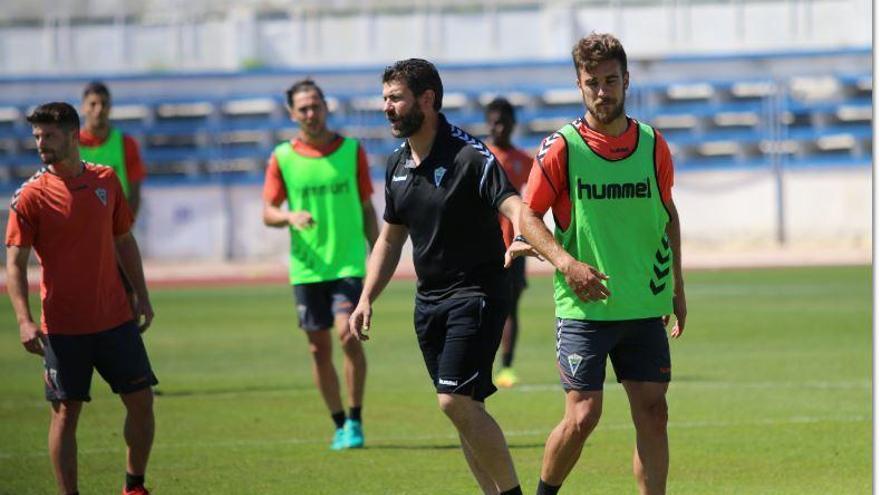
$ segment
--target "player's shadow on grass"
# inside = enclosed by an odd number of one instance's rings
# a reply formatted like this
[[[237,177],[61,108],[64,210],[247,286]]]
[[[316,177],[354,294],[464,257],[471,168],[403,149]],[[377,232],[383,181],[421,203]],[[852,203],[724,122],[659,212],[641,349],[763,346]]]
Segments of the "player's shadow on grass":
[[[236,395],[243,394],[256,394],[270,392],[282,392],[286,391],[293,392],[312,390],[313,386],[303,386],[299,387],[282,384],[274,384],[272,385],[263,385],[255,386],[251,385],[239,387],[232,387],[202,390],[192,389],[167,389],[159,387],[154,389],[154,394],[161,397],[177,397],[200,396],[227,395],[232,394]]]
[[[460,450],[461,448],[460,444],[425,445],[403,444],[382,444],[378,445],[369,445],[365,447],[365,450],[399,450],[403,451],[412,450]],[[512,450],[521,449],[525,449],[544,448],[544,443],[525,443],[521,444],[510,444],[508,448]]]

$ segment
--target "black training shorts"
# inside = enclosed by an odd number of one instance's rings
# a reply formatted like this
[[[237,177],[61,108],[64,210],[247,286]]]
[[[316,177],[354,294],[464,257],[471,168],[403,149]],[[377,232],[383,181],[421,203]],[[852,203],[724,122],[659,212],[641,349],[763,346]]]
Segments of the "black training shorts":
[[[44,363],[45,369],[45,393],[48,401],[68,400],[89,401],[92,373],[95,368],[111,388],[113,392],[119,394],[129,394],[159,383],[152,370],[137,324],[132,320],[112,329],[92,334],[78,335],[46,334]]]
[[[293,290],[296,301],[299,327],[307,331],[325,330],[333,327],[335,314],[351,314],[358,303],[362,287],[362,279],[354,276],[335,280],[304,284],[293,285]]]
[[[443,299],[439,301],[416,301],[414,313],[415,329],[427,369],[438,393],[451,393],[469,396],[478,401],[482,401],[497,390],[492,381],[492,368],[496,352],[500,342],[503,326],[509,311],[509,301],[505,298],[490,298],[478,296]]]
[[[618,381],[670,382],[671,376],[671,363],[668,339],[661,317],[643,319],[615,321],[589,321],[570,319],[557,319],[557,364],[564,390],[602,391],[605,378],[606,357],[610,357]]]

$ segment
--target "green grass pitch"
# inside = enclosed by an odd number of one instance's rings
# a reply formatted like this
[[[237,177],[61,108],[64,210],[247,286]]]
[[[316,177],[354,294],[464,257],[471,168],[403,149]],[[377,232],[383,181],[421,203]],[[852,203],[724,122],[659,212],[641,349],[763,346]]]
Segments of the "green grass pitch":
[[[297,328],[290,289],[283,286],[154,290],[153,297],[157,318],[145,338],[163,392],[156,402],[157,434],[147,481],[155,494],[473,494],[479,492],[458,449],[456,434],[437,406],[412,330],[412,280],[393,282],[375,307],[374,328],[367,346],[369,373],[364,416],[367,448],[358,451],[330,452],[331,421],[312,383],[305,339]],[[688,272],[689,317],[684,338],[672,343],[673,379],[669,395],[671,453],[670,494],[855,494],[871,492],[871,276],[870,267]],[[554,334],[550,277],[533,278],[521,304],[522,327],[515,365],[523,384],[490,397],[487,405],[506,433],[525,493],[533,493],[539,472],[544,440],[563,412],[563,399],[554,365]],[[21,349],[10,305],[0,304],[3,341],[0,352],[0,495],[55,494],[46,447],[48,408],[42,397],[40,360]],[[633,433],[623,392],[609,368],[604,414],[562,493],[635,494],[630,468]],[[93,381],[93,401],[85,407],[79,429],[80,489],[83,494],[117,494],[124,479],[123,407],[97,375]]]

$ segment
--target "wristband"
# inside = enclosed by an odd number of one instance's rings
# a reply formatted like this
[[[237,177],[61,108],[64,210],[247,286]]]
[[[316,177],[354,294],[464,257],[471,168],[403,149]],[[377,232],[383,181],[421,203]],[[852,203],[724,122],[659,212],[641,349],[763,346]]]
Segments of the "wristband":
[[[528,242],[526,238],[523,235],[519,234],[520,235],[516,235],[513,239],[513,242],[518,242],[516,241],[522,242],[528,244]]]

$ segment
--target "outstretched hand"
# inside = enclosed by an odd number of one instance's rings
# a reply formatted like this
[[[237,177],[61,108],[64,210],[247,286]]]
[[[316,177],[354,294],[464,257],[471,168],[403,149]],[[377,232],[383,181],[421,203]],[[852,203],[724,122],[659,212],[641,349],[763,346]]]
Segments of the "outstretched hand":
[[[543,262],[544,258],[528,243],[521,241],[513,241],[505,253],[504,262],[504,267],[509,268],[513,260],[513,259],[524,256],[529,256],[534,257]]]
[[[564,276],[566,282],[572,289],[579,299],[588,302],[602,300],[606,299],[611,296],[610,290],[602,283],[610,277],[590,265],[574,260],[564,269],[560,270]]]
[[[299,211],[289,212],[288,223],[296,229],[301,230],[307,229],[313,227],[315,223],[314,219],[308,211],[303,210]]]

